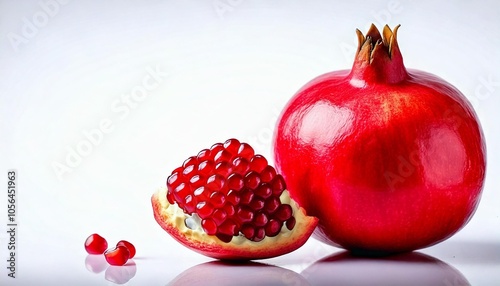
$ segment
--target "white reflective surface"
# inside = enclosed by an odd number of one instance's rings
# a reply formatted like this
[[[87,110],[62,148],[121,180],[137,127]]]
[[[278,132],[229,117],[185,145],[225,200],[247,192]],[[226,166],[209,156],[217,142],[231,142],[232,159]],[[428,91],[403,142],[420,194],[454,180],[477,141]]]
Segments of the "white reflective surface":
[[[8,240],[6,221],[7,197],[4,191],[0,196],[0,217],[0,281],[0,285],[208,285],[203,283],[219,285],[360,285],[496,285],[500,279],[500,180],[498,175],[500,168],[498,109],[500,105],[499,5],[497,1],[454,2],[381,0],[377,1],[226,1],[90,1],[35,0],[31,1],[0,1],[0,168],[1,184],[6,185],[6,170],[13,168],[18,170],[16,279],[7,277]],[[297,252],[247,265],[224,265],[190,251],[174,241],[154,221],[149,199],[157,188],[164,185],[168,173],[185,159],[203,148],[232,137],[251,143],[258,152],[270,157],[272,129],[277,116],[285,103],[307,81],[327,71],[350,68],[356,46],[355,28],[366,31],[372,21],[379,26],[402,24],[397,36],[406,66],[434,73],[458,87],[473,104],[483,126],[488,148],[488,172],[481,203],[471,222],[450,240],[417,253],[384,259],[365,259],[349,257],[340,250],[311,240]],[[93,232],[101,234],[112,245],[123,238],[135,244],[138,255],[124,267],[109,267],[102,258],[88,256],[83,247],[84,239]]]

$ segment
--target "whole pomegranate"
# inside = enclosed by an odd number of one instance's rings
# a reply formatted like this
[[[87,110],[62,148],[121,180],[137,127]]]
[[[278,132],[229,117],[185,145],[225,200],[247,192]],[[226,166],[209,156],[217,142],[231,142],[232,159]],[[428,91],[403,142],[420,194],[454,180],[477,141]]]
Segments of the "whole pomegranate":
[[[479,202],[485,175],[485,143],[478,119],[471,105],[460,91],[437,76],[424,72],[405,68],[396,37],[398,26],[393,31],[386,25],[381,34],[373,24],[365,36],[357,29],[359,45],[352,69],[332,72],[319,76],[308,83],[297,92],[284,109],[278,121],[274,137],[274,153],[277,170],[283,175],[291,195],[309,214],[320,219],[314,234],[321,241],[353,251],[365,253],[390,253],[410,251],[435,244],[446,239],[458,231],[470,220]]]

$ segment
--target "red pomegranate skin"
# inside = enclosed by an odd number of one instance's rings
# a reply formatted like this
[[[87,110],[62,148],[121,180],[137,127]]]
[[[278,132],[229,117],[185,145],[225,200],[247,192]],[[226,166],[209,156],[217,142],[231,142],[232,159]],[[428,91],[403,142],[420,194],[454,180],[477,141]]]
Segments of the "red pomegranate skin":
[[[314,236],[325,243],[355,251],[388,253],[405,252],[429,246],[447,239],[463,227],[472,217],[478,205],[483,185],[486,165],[484,138],[478,119],[471,105],[460,91],[437,76],[424,72],[405,68],[396,39],[396,27],[391,49],[372,51],[364,47],[359,31],[360,45],[352,70],[330,72],[310,81],[295,94],[285,107],[278,121],[274,138],[274,156],[277,169],[284,177],[291,195],[311,215],[320,218]],[[367,35],[376,40],[380,35],[373,25]]]

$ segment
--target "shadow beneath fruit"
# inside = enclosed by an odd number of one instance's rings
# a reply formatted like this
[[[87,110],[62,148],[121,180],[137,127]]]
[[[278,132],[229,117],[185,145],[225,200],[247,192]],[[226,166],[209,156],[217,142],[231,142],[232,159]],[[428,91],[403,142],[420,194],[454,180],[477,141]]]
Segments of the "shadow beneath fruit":
[[[462,263],[466,264],[470,263],[475,264],[500,264],[500,242],[486,241],[461,241],[449,240],[432,247],[425,249],[425,252],[441,257],[448,261],[452,261],[455,263]]]
[[[433,257],[416,252],[406,254],[374,258],[365,258],[353,255],[346,251],[329,256],[316,262],[315,262],[301,273],[304,278],[307,279],[310,285],[420,285],[470,285],[465,276],[453,267]]]
[[[97,274],[101,273],[105,270],[104,277],[105,279],[116,284],[124,284],[131,280],[135,275],[137,271],[136,263],[132,260],[129,260],[125,265],[121,266],[113,266],[108,264],[103,255],[87,255],[85,262],[85,266],[87,270],[93,273]]]
[[[258,285],[283,285],[306,286],[311,285],[302,276],[293,271],[279,267],[266,264],[253,262],[235,263],[220,261],[213,261],[194,266],[181,273],[166,285],[175,286],[180,286],[215,285],[219,286],[234,285],[243,286],[247,285],[251,286]]]

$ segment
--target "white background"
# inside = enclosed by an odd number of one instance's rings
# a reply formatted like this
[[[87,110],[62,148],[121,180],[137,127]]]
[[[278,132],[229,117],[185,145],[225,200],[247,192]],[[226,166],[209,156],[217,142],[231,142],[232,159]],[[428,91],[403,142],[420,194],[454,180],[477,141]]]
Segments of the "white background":
[[[6,192],[2,192],[0,203],[0,284],[13,285],[114,285],[106,279],[121,273],[123,279],[132,277],[127,285],[164,285],[193,266],[187,276],[207,285],[206,272],[218,274],[213,283],[229,286],[246,274],[279,284],[304,285],[323,278],[331,284],[353,281],[387,285],[392,281],[404,281],[422,285],[433,281],[440,285],[452,285],[466,281],[474,285],[491,285],[500,282],[499,156],[500,58],[500,4],[496,1],[285,1],[229,0],[153,1],[5,1],[0,1],[0,159],[1,184],[7,185],[7,169],[18,170],[18,250],[16,279],[7,278]],[[377,26],[402,24],[398,37],[406,66],[434,73],[458,87],[472,102],[482,123],[488,146],[488,172],[481,203],[473,219],[464,229],[446,242],[420,251],[437,259],[432,263],[408,263],[372,260],[363,260],[353,264],[345,258],[325,268],[310,266],[317,260],[341,251],[311,239],[303,248],[282,257],[261,261],[278,267],[224,267],[213,263],[200,265],[211,260],[183,247],[171,239],[154,221],[149,199],[156,188],[163,186],[169,172],[189,156],[201,149],[231,137],[252,143],[259,153],[269,156],[274,122],[284,104],[307,81],[325,72],[351,68],[356,43],[355,28],[365,31],[373,21]],[[99,267],[98,262],[90,263],[82,245],[86,237],[95,232],[105,236],[112,245],[122,238],[133,242],[138,248],[134,266],[91,272],[86,267]],[[103,120],[107,132],[90,144],[85,134],[95,132]],[[58,175],[53,166],[68,166]],[[79,149],[85,153],[79,160],[74,155]],[[247,279],[250,284],[264,283]],[[390,272],[405,266],[404,271]],[[137,93],[147,87],[146,94]]]

